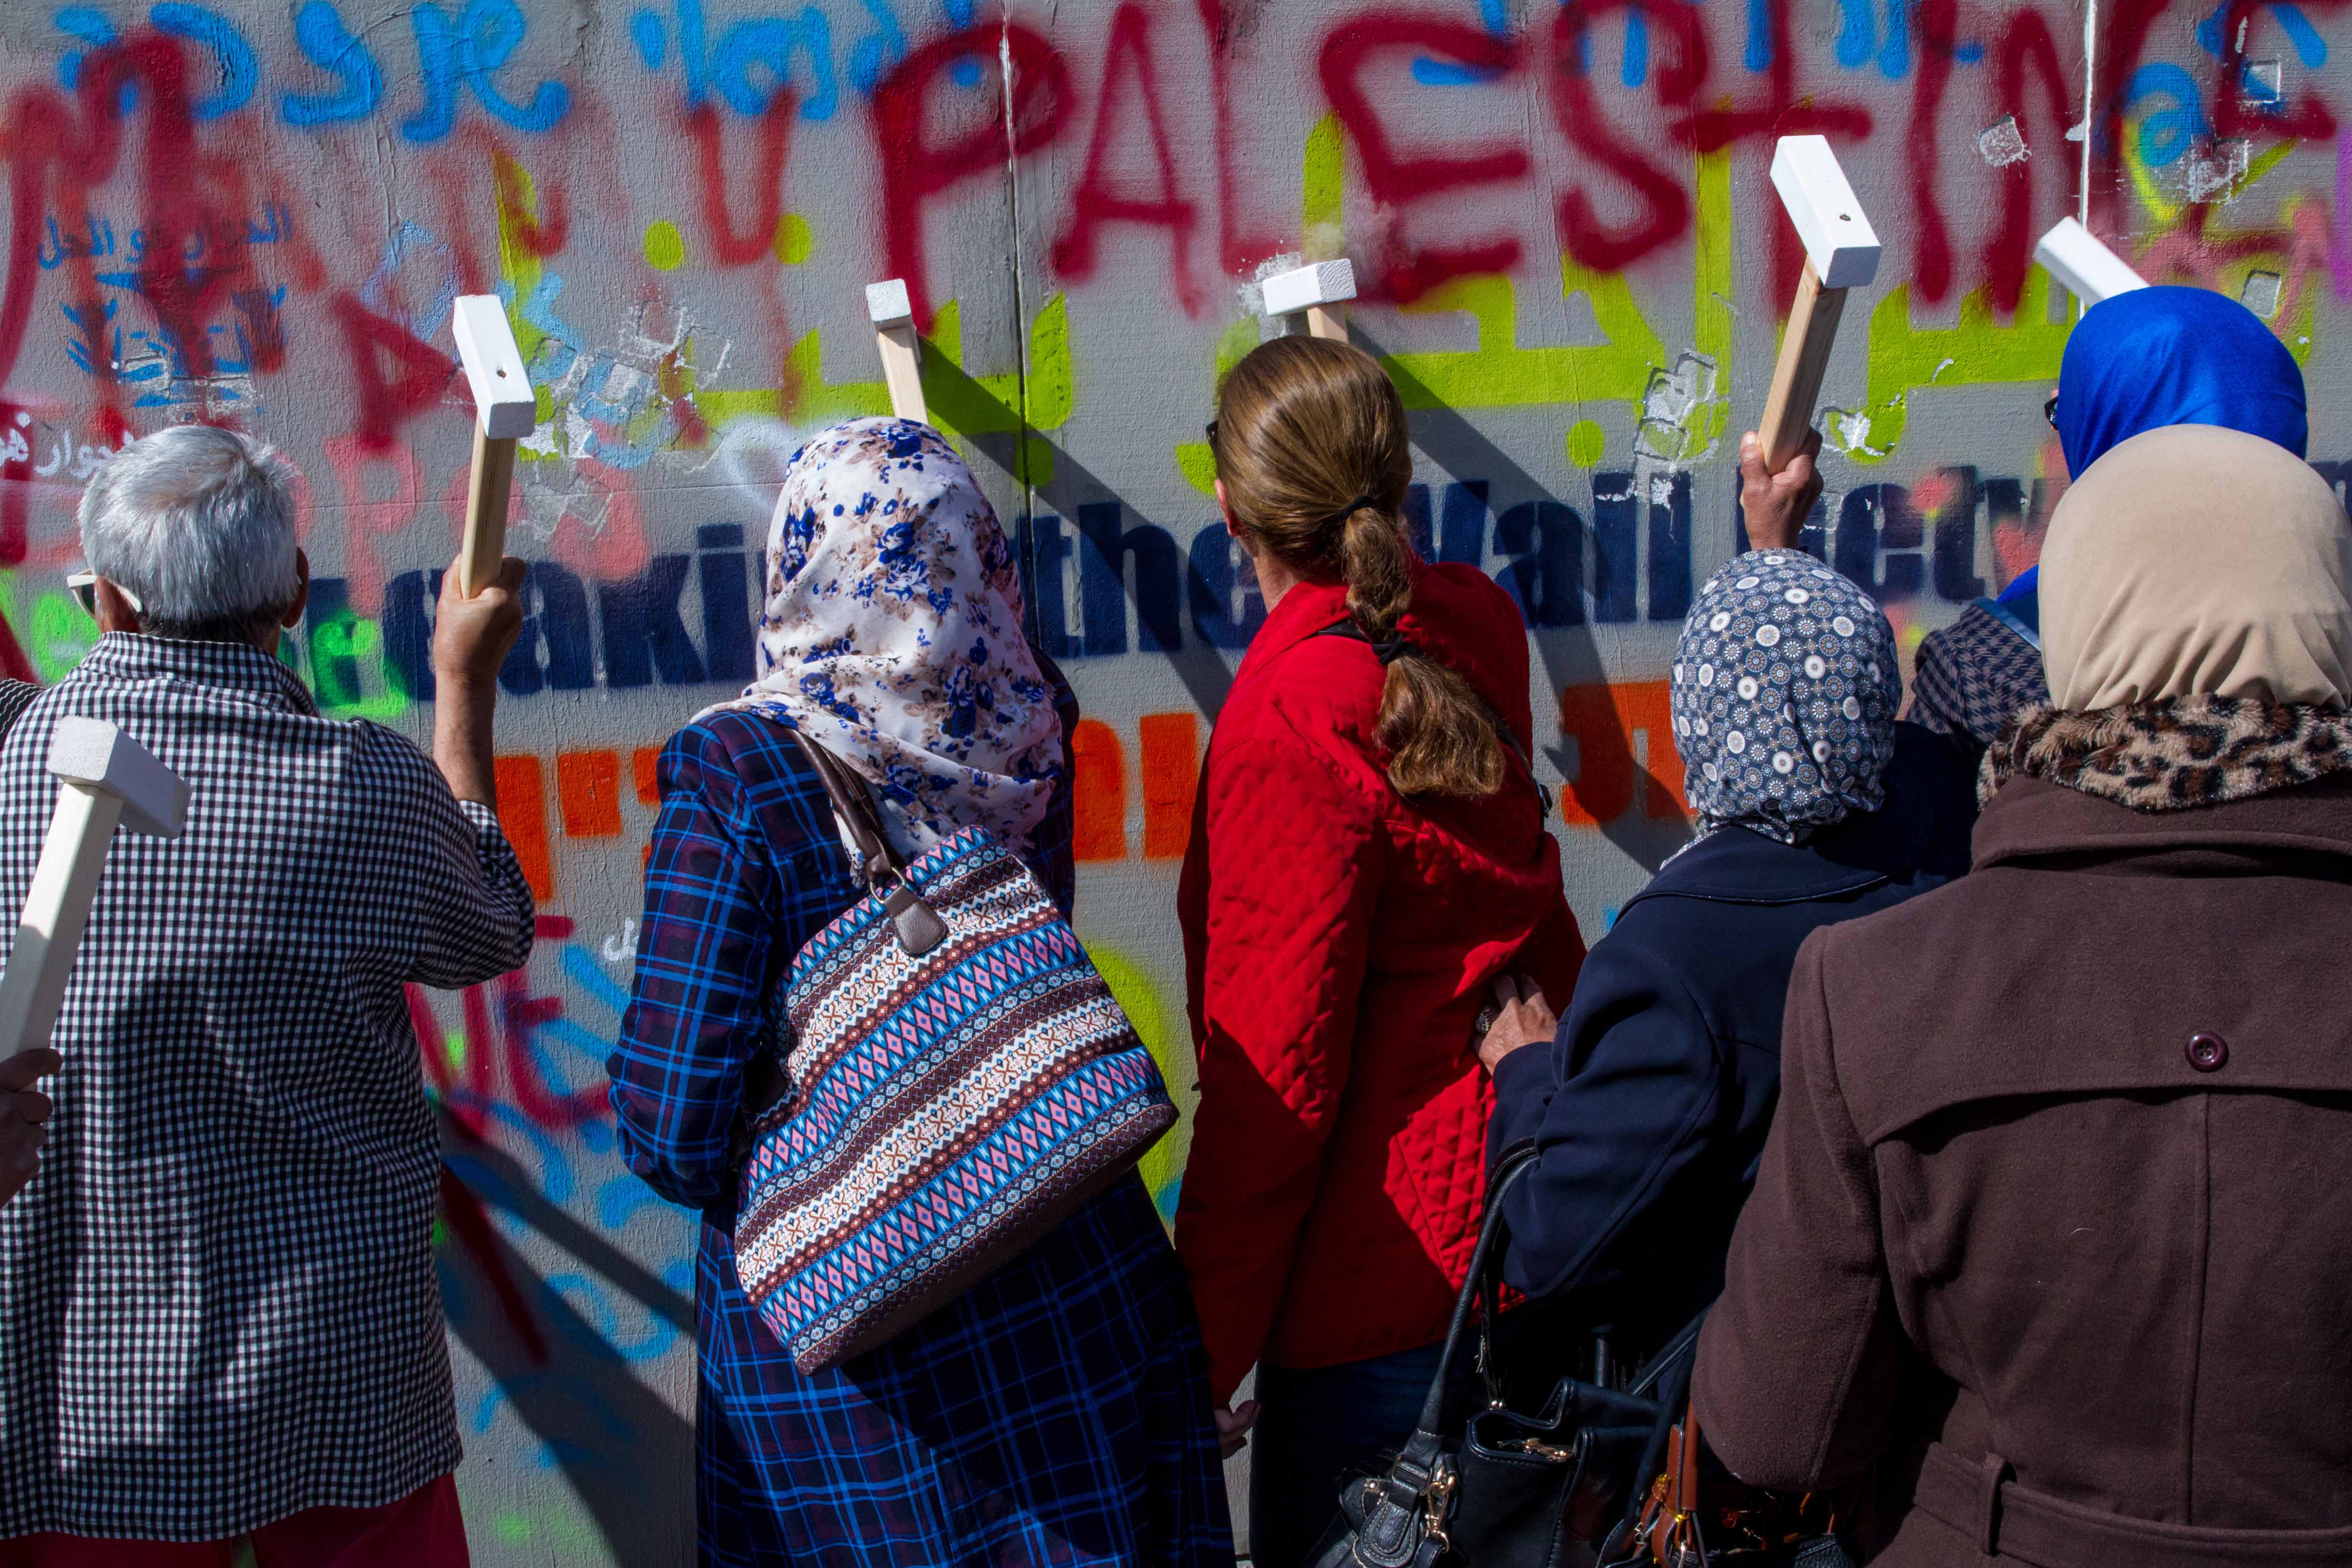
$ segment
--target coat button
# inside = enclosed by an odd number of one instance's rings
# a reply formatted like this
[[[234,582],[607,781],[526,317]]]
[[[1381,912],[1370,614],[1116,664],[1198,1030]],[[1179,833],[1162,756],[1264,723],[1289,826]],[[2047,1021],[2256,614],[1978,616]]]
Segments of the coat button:
[[[2196,1070],[2209,1073],[2221,1069],[2228,1062],[2229,1049],[2226,1040],[2212,1032],[2199,1032],[2191,1036],[2184,1050],[2189,1062]]]

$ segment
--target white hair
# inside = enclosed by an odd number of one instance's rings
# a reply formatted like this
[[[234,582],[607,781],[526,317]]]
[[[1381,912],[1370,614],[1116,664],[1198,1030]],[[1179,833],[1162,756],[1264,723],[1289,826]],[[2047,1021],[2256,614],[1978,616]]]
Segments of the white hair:
[[[165,427],[122,448],[94,474],[81,499],[77,515],[89,569],[131,592],[142,605],[142,628],[158,636],[243,638],[260,620],[284,613],[299,590],[293,512],[282,462],[267,445],[228,430],[200,424]]]

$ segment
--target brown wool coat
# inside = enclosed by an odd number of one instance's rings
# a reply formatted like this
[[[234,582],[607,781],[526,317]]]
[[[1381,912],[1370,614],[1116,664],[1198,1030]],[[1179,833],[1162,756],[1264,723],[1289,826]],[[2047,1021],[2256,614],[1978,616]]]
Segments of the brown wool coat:
[[[1979,1568],[1998,1556],[2046,1568],[2352,1563],[2352,784],[2339,779],[2204,809],[2147,814],[2032,778],[2014,778],[1992,799],[1975,830],[1973,875],[1895,909],[1816,932],[1800,952],[1789,997],[1780,1106],[1696,1363],[1695,1398],[1706,1441],[1743,1479],[1778,1489],[1836,1485],[1880,1462],[1878,1492],[1896,1504],[1870,1533],[1888,1568]]]

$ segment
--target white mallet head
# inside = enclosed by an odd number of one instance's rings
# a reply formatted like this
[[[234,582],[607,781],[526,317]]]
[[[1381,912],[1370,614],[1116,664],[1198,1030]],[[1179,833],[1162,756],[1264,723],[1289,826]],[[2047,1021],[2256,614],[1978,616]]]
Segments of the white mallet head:
[[[912,313],[910,298],[904,279],[893,279],[866,285],[866,298],[871,323],[878,329],[912,323]]]
[[[530,435],[537,423],[535,395],[521,360],[503,303],[496,295],[458,296],[453,309],[452,328],[484,435],[492,439],[512,439]]]
[[[1787,210],[1822,287],[1834,289],[1873,283],[1881,257],[1881,244],[1824,136],[1817,135],[1784,136],[1778,141],[1770,171],[1772,182]]]
[[[48,770],[58,776],[111,795],[121,801],[121,826],[142,834],[175,838],[184,829],[189,793],[188,784],[114,723],[85,717],[68,716],[57,722],[47,760]]]
[[[2042,237],[2036,247],[2035,260],[2081,301],[2085,310],[2116,294],[2147,287],[2146,280],[2076,219],[2071,216],[2063,219]]]
[[[1266,277],[1260,285],[1265,315],[1287,315],[1314,307],[1339,304],[1356,298],[1357,289],[1350,260],[1339,259],[1303,267]]]

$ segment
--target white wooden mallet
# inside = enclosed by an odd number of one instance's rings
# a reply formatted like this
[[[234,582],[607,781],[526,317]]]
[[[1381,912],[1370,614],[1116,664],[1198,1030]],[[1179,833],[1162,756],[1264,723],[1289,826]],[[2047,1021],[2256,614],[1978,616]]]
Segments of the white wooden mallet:
[[[908,291],[904,279],[893,279],[867,285],[866,298],[894,416],[919,423],[929,423],[920,380],[920,346],[916,332]]]
[[[497,295],[470,295],[456,299],[452,319],[453,331],[477,410],[463,547],[458,564],[461,592],[470,599],[498,577],[503,560],[506,524],[518,438],[531,434],[537,420],[535,395],[519,353],[504,305]]]
[[[1779,138],[1771,168],[1771,179],[1804,247],[1807,256],[1759,427],[1767,471],[1780,473],[1800,448],[1810,428],[1848,289],[1874,282],[1881,254],[1881,244],[1824,136],[1807,135]]]
[[[2074,216],[2063,218],[2041,237],[2035,250],[2035,260],[2074,296],[2086,310],[2116,294],[2147,287],[2144,279]]]
[[[1343,258],[1307,266],[1266,277],[1260,285],[1265,315],[1280,317],[1305,310],[1310,335],[1349,342],[1344,305],[1358,295],[1351,262]]]
[[[184,829],[189,791],[186,784],[114,723],[81,716],[59,719],[53,732],[47,767],[60,779],[58,795],[5,972],[0,972],[0,1054],[11,1055],[48,1045],[91,906],[108,848],[118,824],[132,832],[175,838]]]

